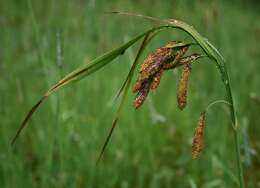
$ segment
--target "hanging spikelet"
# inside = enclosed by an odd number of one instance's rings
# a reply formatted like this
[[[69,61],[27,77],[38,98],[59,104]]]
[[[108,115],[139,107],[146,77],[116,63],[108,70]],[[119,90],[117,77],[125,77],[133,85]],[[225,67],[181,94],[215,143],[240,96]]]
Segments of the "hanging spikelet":
[[[136,92],[142,87],[143,81],[138,79],[133,86],[132,90],[134,94]]]
[[[183,44],[182,42],[178,41],[170,41],[165,45],[161,47],[157,48],[145,58],[144,62],[141,64],[138,78],[135,84],[134,83],[133,92],[139,91],[138,90],[142,87],[142,83],[147,79],[154,76],[154,75],[162,69],[163,69],[164,65],[174,62],[179,61],[179,60],[184,54],[188,49],[189,44],[179,47],[173,47],[178,44]]]
[[[199,119],[197,123],[197,127],[196,127],[193,141],[192,146],[192,158],[195,159],[197,158],[202,148],[203,136],[203,131],[205,123],[205,111],[200,114]]]
[[[178,106],[182,111],[185,107],[187,102],[187,93],[188,81],[191,70],[191,63],[187,63],[189,64],[186,64],[183,68],[180,79],[178,85],[177,94],[177,98]]]
[[[158,48],[147,56],[147,57],[144,61],[144,62],[141,66],[139,73],[140,73],[139,77],[142,79],[145,79],[153,75],[161,69],[164,63],[172,61],[174,58],[174,51],[176,50],[163,46]]]
[[[148,94],[150,89],[151,81],[149,80],[145,82],[142,87],[138,92],[136,96],[134,101],[134,105],[136,109],[140,107],[142,105],[146,98]]]
[[[142,105],[148,94],[150,89],[155,90],[159,85],[162,76],[165,69],[164,67],[167,66],[168,68],[169,64],[177,64],[185,53],[187,52],[189,45],[190,44],[185,44],[179,41],[170,41],[165,45],[156,49],[151,53],[149,54],[141,65],[138,78],[134,85],[132,89],[134,93],[138,91],[138,93],[134,101],[134,104],[135,108],[139,108]],[[176,45],[180,45],[181,46],[176,46]],[[149,84],[149,89],[148,87]]]
[[[154,90],[159,86],[161,78],[163,73],[163,69],[162,69],[156,73],[153,78],[150,88],[152,90]]]
[[[171,60],[173,58],[172,54],[172,50],[168,48],[163,47],[159,47],[161,48],[158,48],[153,52],[147,56],[147,57],[141,65],[138,78],[133,87],[133,92],[136,92],[140,90],[145,82],[156,74],[161,70],[164,63]]]

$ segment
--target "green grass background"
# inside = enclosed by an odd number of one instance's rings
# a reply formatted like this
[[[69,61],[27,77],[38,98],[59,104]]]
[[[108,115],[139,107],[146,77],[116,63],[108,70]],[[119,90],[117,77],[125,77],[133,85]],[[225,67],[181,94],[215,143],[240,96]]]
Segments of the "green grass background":
[[[100,164],[95,166],[98,155],[110,127],[117,105],[113,99],[124,80],[136,53],[138,45],[131,48],[123,55],[100,71],[81,81],[64,88],[48,99],[34,116],[14,147],[9,146],[19,124],[29,109],[52,84],[78,66],[127,41],[152,25],[146,20],[108,14],[104,12],[118,10],[144,14],[164,18],[175,18],[183,20],[194,26],[201,34],[209,39],[220,51],[226,59],[231,81],[240,129],[241,147],[245,178],[247,187],[260,187],[260,116],[260,105],[250,97],[253,95],[260,96],[260,62],[260,4],[256,1],[212,1],[200,0],[196,1],[182,0],[167,1],[145,0],[124,1],[120,0],[73,0],[54,1],[50,0],[23,0],[0,0],[0,187],[6,188],[21,187],[120,187],[149,187],[212,188],[216,187],[227,188],[237,187],[234,144],[227,108],[222,105],[213,106],[207,115],[204,139],[204,148],[198,160],[191,160],[191,146],[194,130],[199,114],[212,101],[225,98],[225,92],[216,67],[206,59],[194,64],[189,85],[188,106],[183,112],[178,109],[176,103],[176,83],[181,71],[169,71],[165,74],[157,91],[151,94],[139,111],[134,110],[132,104],[134,95],[130,94],[115,132]],[[192,40],[178,31],[166,31],[154,40],[145,54],[168,41],[177,39]]]

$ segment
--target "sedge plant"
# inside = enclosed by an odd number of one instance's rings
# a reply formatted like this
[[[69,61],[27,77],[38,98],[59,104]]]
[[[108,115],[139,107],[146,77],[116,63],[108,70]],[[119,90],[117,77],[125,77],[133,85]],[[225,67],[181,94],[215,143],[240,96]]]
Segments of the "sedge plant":
[[[157,89],[161,78],[164,72],[170,70],[180,68],[182,67],[182,73],[179,82],[177,92],[177,98],[178,106],[181,110],[186,106],[187,100],[187,93],[188,81],[191,71],[192,63],[196,60],[202,57],[207,57],[215,64],[219,72],[226,91],[226,99],[223,103],[228,104],[230,113],[232,130],[234,137],[234,144],[236,156],[236,161],[239,183],[240,188],[244,188],[244,182],[243,171],[240,153],[240,148],[238,132],[238,126],[235,108],[233,100],[229,77],[224,59],[217,49],[205,38],[193,28],[193,27],[182,21],[174,19],[159,19],[143,15],[119,12],[112,12],[115,14],[134,16],[144,18],[157,23],[158,25],[145,31],[121,46],[106,53],[91,61],[90,63],[84,64],[65,76],[50,88],[36,103],[30,110],[25,117],[12,141],[13,145],[21,132],[25,127],[30,118],[40,105],[44,101],[51,95],[64,86],[84,78],[91,75],[110,63],[116,58],[124,54],[125,50],[126,50],[140,40],[143,39],[131,68],[123,84],[118,93],[116,98],[121,97],[121,100],[112,122],[112,126],[103,146],[99,156],[98,161],[100,160],[105,150],[113,132],[113,131],[117,124],[129,90],[131,85],[132,80],[140,58],[145,49],[153,38],[162,31],[171,29],[174,30],[181,30],[190,36],[193,40],[193,42],[186,42],[174,40],[161,47],[158,48],[147,56],[140,68],[138,78],[132,89],[134,93],[137,93],[134,102],[134,107],[137,109],[143,104],[149,92]],[[196,158],[201,150],[202,144],[203,130],[205,123],[205,117],[207,109],[201,112],[195,132],[192,148],[192,157]],[[191,45],[198,45],[202,50],[204,54],[192,54],[187,56],[186,53]],[[210,106],[219,102],[217,102],[209,105]]]

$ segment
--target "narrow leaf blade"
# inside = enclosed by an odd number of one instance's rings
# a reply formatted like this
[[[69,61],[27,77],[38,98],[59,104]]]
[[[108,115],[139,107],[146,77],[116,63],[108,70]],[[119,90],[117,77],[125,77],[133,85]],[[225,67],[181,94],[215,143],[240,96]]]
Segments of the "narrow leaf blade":
[[[68,74],[49,89],[41,98],[30,110],[26,115],[23,121],[20,125],[13,139],[12,140],[11,145],[13,145],[19,136],[21,132],[26,126],[28,122],[34,113],[48,96],[52,94],[59,89],[73,81],[77,81],[97,71],[114,60],[117,57],[123,54],[126,49],[127,49],[144,36],[145,36],[147,32],[151,32],[148,30],[129,41],[123,45],[109,52],[108,52],[101,56],[95,59],[90,63],[86,64],[84,64],[75,70]]]
[[[137,54],[133,64],[125,81],[122,87],[121,88],[123,95],[116,113],[113,121],[112,126],[108,135],[103,145],[97,161],[97,165],[98,164],[103,155],[106,148],[113,133],[114,129],[116,126],[121,113],[123,107],[126,100],[127,95],[132,79],[134,72],[135,69],[138,63],[138,61],[141,55],[147,44],[146,42],[147,42],[150,32],[147,32]]]

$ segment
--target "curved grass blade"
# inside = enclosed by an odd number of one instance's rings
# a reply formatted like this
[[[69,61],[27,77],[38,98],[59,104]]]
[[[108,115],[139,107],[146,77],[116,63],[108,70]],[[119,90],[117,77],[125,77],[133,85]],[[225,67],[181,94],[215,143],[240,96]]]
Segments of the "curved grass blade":
[[[215,51],[218,56],[224,61],[226,60],[224,58],[214,45],[211,43],[210,43],[208,39],[204,39],[205,41],[212,50]]]
[[[154,28],[153,28],[139,35],[133,39],[129,41],[123,45],[95,59],[90,63],[86,64],[84,64],[72,72],[68,74],[49,89],[41,98],[30,110],[25,117],[12,140],[11,144],[13,145],[17,139],[21,132],[25,127],[27,123],[43,101],[48,98],[48,96],[52,94],[56,91],[63,86],[64,86],[73,81],[77,81],[95,72],[103,67],[109,63],[117,57],[123,54],[126,49],[127,49],[140,39],[144,37],[147,33],[152,32],[156,29]]]
[[[23,129],[28,121],[32,115],[40,105],[46,98],[45,94],[31,109],[27,114],[20,126],[15,135],[11,143],[13,145]]]
[[[112,126],[106,139],[105,142],[102,147],[100,154],[98,158],[97,163],[98,164],[103,155],[106,148],[108,144],[115,127],[116,127],[118,120],[124,104],[126,100],[127,95],[132,79],[134,72],[135,69],[138,63],[138,61],[147,44],[147,41],[149,37],[150,33],[151,32],[147,32],[141,45],[139,49],[133,64],[123,85],[121,88],[122,89],[123,95],[118,108],[116,112],[115,116],[113,120]]]

